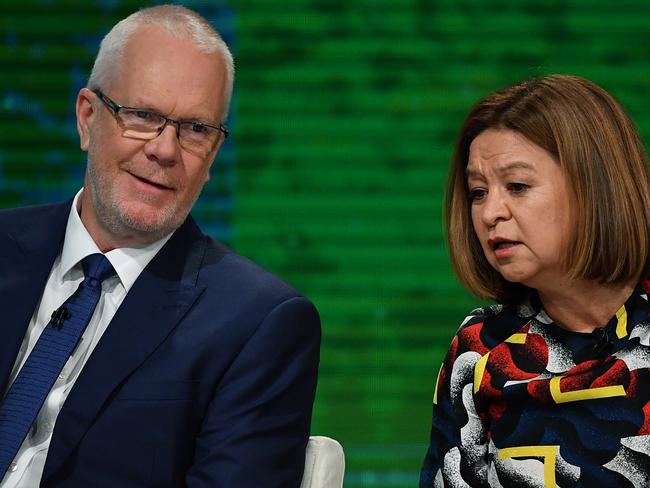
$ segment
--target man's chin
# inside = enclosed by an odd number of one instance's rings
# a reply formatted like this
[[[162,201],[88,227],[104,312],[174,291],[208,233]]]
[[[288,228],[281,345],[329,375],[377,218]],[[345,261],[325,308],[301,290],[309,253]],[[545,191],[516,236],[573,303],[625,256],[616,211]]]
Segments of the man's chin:
[[[164,219],[154,218],[159,216],[128,216],[123,222],[128,229],[141,235],[147,235],[149,234],[154,237],[161,237],[176,229],[181,224],[169,219]]]
[[[144,243],[152,242],[161,238],[173,231],[181,224],[184,219],[180,219],[170,208],[162,210],[158,207],[138,205],[138,208],[120,208],[117,214],[110,212],[114,215],[106,215],[104,219],[104,223],[112,233],[126,235],[138,236],[140,241]]]

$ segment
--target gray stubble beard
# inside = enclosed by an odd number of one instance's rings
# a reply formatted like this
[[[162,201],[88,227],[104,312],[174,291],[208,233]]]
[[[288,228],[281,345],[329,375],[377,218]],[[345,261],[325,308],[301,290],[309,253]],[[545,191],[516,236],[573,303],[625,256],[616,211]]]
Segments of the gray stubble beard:
[[[89,156],[87,163],[86,178],[90,187],[86,189],[90,194],[99,224],[115,236],[127,236],[131,235],[146,236],[147,243],[154,242],[175,230],[183,223],[202,191],[202,185],[184,215],[177,215],[179,210],[178,203],[159,209],[162,215],[153,222],[148,223],[140,221],[132,217],[120,204],[113,192],[112,188],[104,176],[100,176],[95,170]],[[100,193],[104,198],[100,199]]]

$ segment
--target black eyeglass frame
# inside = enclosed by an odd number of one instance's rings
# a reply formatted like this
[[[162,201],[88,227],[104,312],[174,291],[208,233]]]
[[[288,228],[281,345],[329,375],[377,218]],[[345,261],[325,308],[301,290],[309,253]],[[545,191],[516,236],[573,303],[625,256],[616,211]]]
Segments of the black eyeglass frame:
[[[176,120],[165,116],[157,112],[139,107],[133,107],[121,105],[115,102],[101,91],[100,89],[92,89],[91,91],[117,116],[118,112],[123,109],[139,111],[155,114],[165,120],[164,124],[157,129],[158,134],[162,133],[165,127],[170,124],[176,127],[177,138],[180,139],[180,124],[193,124],[218,130],[224,135],[224,139],[229,136],[229,130],[223,125],[216,126],[202,122],[187,120]]]

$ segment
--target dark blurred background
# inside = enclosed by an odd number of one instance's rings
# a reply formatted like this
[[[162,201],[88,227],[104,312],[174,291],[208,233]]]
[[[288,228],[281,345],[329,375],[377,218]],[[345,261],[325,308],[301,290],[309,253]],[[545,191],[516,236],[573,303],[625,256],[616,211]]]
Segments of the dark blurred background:
[[[650,3],[642,0],[543,0],[512,2],[489,0],[220,0],[179,2],[202,13],[220,31],[235,54],[237,69],[236,91],[229,124],[233,132],[213,167],[213,177],[194,212],[204,230],[293,283],[314,300],[322,315],[324,337],[313,433],[335,437],[344,445],[347,458],[346,487],[415,487],[427,442],[433,389],[440,361],[457,326],[470,309],[481,303],[463,292],[450,272],[441,223],[443,186],[454,139],[465,114],[477,98],[520,79],[551,73],[573,73],[589,78],[613,93],[629,111],[647,142],[650,135]],[[143,6],[159,3],[112,0],[1,0],[0,9],[0,207],[64,200],[74,194],[82,182],[85,159],[78,146],[73,109],[76,93],[85,83],[100,39],[116,21]]]

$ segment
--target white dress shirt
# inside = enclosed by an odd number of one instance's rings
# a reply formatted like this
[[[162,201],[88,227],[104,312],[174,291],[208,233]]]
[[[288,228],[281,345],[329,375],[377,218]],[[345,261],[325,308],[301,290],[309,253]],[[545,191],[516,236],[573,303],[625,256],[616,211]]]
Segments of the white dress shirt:
[[[116,275],[102,282],[102,295],[77,347],[64,366],[62,371],[45,400],[33,424],[1,483],[0,488],[35,487],[39,485],[57,417],[67,397],[80,373],[126,295],[140,274],[171,236],[171,234],[143,248],[122,248],[109,251],[105,255],[116,271]],[[12,384],[50,319],[51,313],[73,294],[84,277],[81,260],[88,255],[101,252],[82,223],[78,211],[81,189],[76,195],[68,219],[63,246],[51,269],[43,294],[29,324],[10,377],[9,385]]]

